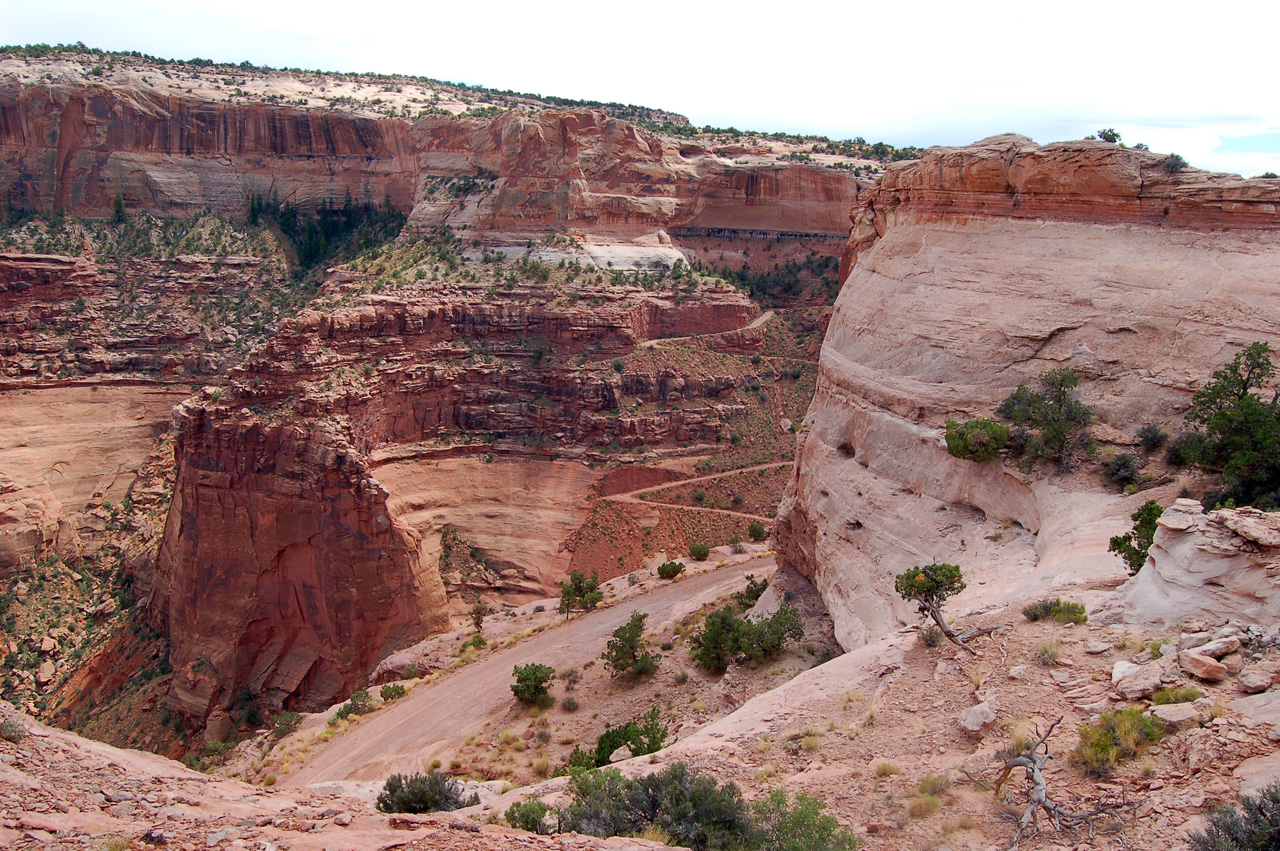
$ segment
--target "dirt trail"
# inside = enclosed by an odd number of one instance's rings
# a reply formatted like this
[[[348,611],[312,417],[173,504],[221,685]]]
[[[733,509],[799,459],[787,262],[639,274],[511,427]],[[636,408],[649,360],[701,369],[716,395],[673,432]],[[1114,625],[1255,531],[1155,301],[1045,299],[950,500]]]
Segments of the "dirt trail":
[[[766,516],[715,508],[656,502],[639,499],[636,494],[653,492],[717,479],[749,472],[793,465],[792,461],[769,463],[736,469],[721,473],[675,481],[670,483],[641,488],[625,493],[607,496],[604,498],[615,502],[632,503],[653,506],[667,506],[681,510],[696,511],[728,515],[771,524],[774,519]]]
[[[296,787],[317,782],[347,780],[381,780],[391,774],[425,770],[431,761],[488,721],[503,714],[514,700],[510,689],[513,666],[535,662],[561,668],[598,658],[612,632],[625,623],[636,609],[648,612],[651,628],[694,611],[702,604],[739,589],[746,573],[774,565],[773,556],[754,558],[692,575],[611,607],[584,614],[567,623],[525,639],[512,648],[497,651],[429,685],[422,686],[316,750],[303,765],[281,780],[281,786]]]
[[[702,335],[697,335],[697,338],[715,337],[740,331],[758,328],[771,319],[776,313],[771,309],[764,312],[749,324],[741,328],[728,331]],[[660,343],[666,343],[694,339],[694,336],[685,336],[681,337],[675,337],[657,338],[641,342],[637,348],[650,348]]]

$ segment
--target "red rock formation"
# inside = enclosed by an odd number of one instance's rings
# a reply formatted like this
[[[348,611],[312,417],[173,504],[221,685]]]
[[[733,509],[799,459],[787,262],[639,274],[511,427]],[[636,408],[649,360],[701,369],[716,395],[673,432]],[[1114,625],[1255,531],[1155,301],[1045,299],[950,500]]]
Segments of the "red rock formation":
[[[1026,594],[1053,582],[1124,569],[1106,550],[1108,536],[1126,530],[1133,506],[1102,493],[1067,494],[1044,482],[1028,488],[1014,469],[997,462],[977,465],[948,455],[941,432],[947,418],[989,417],[1014,387],[1053,367],[1071,367],[1082,378],[1081,396],[1124,440],[1148,422],[1178,430],[1192,390],[1249,341],[1280,339],[1280,183],[1196,172],[1166,173],[1163,156],[1096,141],[1037,146],[1023,137],[1004,135],[964,148],[931,148],[920,161],[894,164],[853,213],[844,281],[823,346],[818,387],[808,417],[791,492],[780,509],[776,537],[782,558],[816,581],[835,617],[839,639],[847,647],[864,643],[909,619],[912,612],[892,593],[894,573],[931,560],[974,565],[1015,564]],[[1033,549],[999,554],[1004,531],[985,532],[966,506],[1037,533]]]

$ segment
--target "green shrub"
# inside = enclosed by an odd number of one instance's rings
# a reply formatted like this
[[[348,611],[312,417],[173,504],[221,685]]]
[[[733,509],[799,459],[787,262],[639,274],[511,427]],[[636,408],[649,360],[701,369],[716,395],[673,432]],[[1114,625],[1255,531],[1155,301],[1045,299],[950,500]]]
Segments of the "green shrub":
[[[1212,381],[1194,395],[1187,422],[1204,428],[1204,442],[1196,459],[1201,465],[1219,472],[1223,490],[1206,501],[1213,508],[1233,501],[1237,505],[1253,505],[1264,510],[1280,510],[1280,401],[1280,389],[1273,380],[1276,374],[1270,344],[1257,341],[1238,354],[1230,364],[1215,372]]]
[[[393,774],[385,782],[383,791],[378,796],[376,806],[379,811],[387,813],[421,813],[453,810],[478,804],[479,796],[475,793],[464,797],[461,784],[438,770],[432,770],[427,776],[418,773],[408,776]]]
[[[1263,851],[1280,848],[1280,781],[1265,788],[1257,797],[1247,796],[1242,799],[1240,809],[1229,807],[1216,808],[1207,815],[1207,825],[1205,831],[1189,834],[1188,839],[1193,851]]]
[[[632,720],[616,727],[606,725],[605,731],[599,736],[594,750],[590,752],[590,766],[601,767],[609,764],[610,756],[620,747],[627,746],[634,757],[654,753],[661,749],[669,734],[668,728],[661,724],[659,710],[655,705],[638,720]],[[570,765],[574,764],[571,756]]]
[[[1172,152],[1161,164],[1161,168],[1166,172],[1172,174],[1180,173],[1189,166],[1188,162],[1180,155]]]
[[[553,667],[534,663],[523,665],[515,665],[513,671],[516,681],[511,687],[512,692],[520,703],[542,707],[548,706],[552,703],[547,684],[555,672]]]
[[[1122,453],[1104,465],[1104,473],[1107,479],[1121,488],[1138,483],[1141,472],[1141,466],[1136,456],[1128,453]]]
[[[1173,466],[1187,466],[1197,463],[1204,448],[1205,438],[1202,433],[1193,431],[1181,434],[1168,444],[1166,451],[1166,461]]]
[[[1049,599],[1047,598],[1028,605],[1023,608],[1022,612],[1027,619],[1033,622],[1045,619],[1052,619],[1062,623],[1084,624],[1088,619],[1084,604],[1065,602],[1058,598]]]
[[[531,798],[524,801],[513,803],[507,810],[504,817],[508,824],[513,828],[535,833],[542,833],[542,821],[551,808],[537,798]]]
[[[408,692],[403,684],[396,683],[383,685],[380,690],[380,696],[383,701],[389,703],[402,697]]]
[[[361,689],[352,694],[348,700],[335,713],[329,720],[329,724],[334,724],[339,720],[345,719],[353,715],[364,715],[373,710],[372,699],[367,690]]]
[[[929,624],[919,630],[918,636],[922,643],[931,648],[935,648],[939,646],[944,636],[942,630],[934,624]]]
[[[781,655],[789,640],[800,640],[804,634],[804,628],[797,609],[784,604],[774,616],[754,622],[739,618],[731,608],[719,609],[708,615],[701,632],[693,637],[691,655],[696,664],[712,673],[723,673],[732,661],[755,662]]]
[[[0,725],[0,738],[11,743],[17,743],[26,737],[27,732],[24,726],[18,722],[11,720],[4,720]]]
[[[1159,722],[1152,718],[1144,716],[1141,709],[1132,708],[1102,713],[1098,724],[1085,724],[1079,729],[1080,741],[1071,754],[1071,761],[1093,777],[1106,778],[1120,762],[1137,756],[1145,750],[1149,743],[1157,741],[1163,733]]]
[[[669,561],[660,565],[657,570],[658,576],[665,580],[672,580],[684,570],[684,564],[674,561]]]
[[[978,463],[989,461],[998,457],[1009,441],[1010,429],[1003,424],[987,419],[977,419],[959,422],[950,418],[946,424],[946,440],[948,451],[952,456]]]
[[[1153,424],[1147,424],[1138,431],[1137,435],[1143,447],[1149,452],[1153,452],[1165,445],[1168,439],[1168,435],[1160,426]]]
[[[576,772],[568,788],[570,802],[561,812],[561,829],[600,837],[637,835],[652,827],[657,827],[675,844],[698,851],[755,847],[755,829],[748,807],[735,784],[718,786],[714,778],[700,773],[682,763],[676,763],[659,772],[630,780],[625,778],[615,769]]]
[[[1130,516],[1135,525],[1131,531],[1122,535],[1111,537],[1107,551],[1117,553],[1127,563],[1131,575],[1136,575],[1145,564],[1163,508],[1155,500],[1149,500]]]
[[[272,740],[277,741],[295,732],[300,725],[302,718],[301,714],[295,711],[282,711],[276,718],[270,735]]]
[[[710,554],[710,547],[704,543],[692,543],[689,547],[689,556],[698,561],[704,561],[708,559]]]
[[[648,613],[633,611],[627,623],[617,628],[613,633],[601,658],[614,677],[629,675],[639,677],[654,674],[662,657],[647,651],[648,643],[643,637],[643,626]]]
[[[757,580],[753,574],[746,574],[747,584],[743,591],[733,593],[732,598],[737,606],[744,610],[750,609],[757,603],[760,597],[769,585],[769,580]]]
[[[576,711],[579,707],[579,703],[575,697],[571,695],[566,695],[561,701],[561,708],[565,711],[571,713]]]
[[[588,578],[578,571],[571,571],[568,580],[560,584],[561,592],[559,612],[565,614],[577,610],[584,611],[594,609],[603,599],[603,592],[599,590],[600,581],[597,573]]]
[[[1151,702],[1156,705],[1163,705],[1192,702],[1204,697],[1204,693],[1199,689],[1193,686],[1184,686],[1180,687],[1170,687],[1161,689],[1152,695]]]
[[[855,851],[862,843],[852,831],[841,826],[833,816],[822,814],[826,804],[819,799],[801,793],[790,803],[785,789],[774,789],[767,795],[753,802],[751,808],[756,827],[754,840],[749,847],[777,851]]]
[[[1077,453],[1092,451],[1093,444],[1087,433],[1087,426],[1092,419],[1092,411],[1075,397],[1072,392],[1078,385],[1078,378],[1070,368],[1062,368],[1047,371],[1039,376],[1041,391],[1035,391],[1021,384],[1001,403],[998,413],[1018,426],[1030,430],[1024,435],[1018,435],[1024,468],[1029,470],[1042,460],[1052,460],[1061,469],[1067,469],[1075,464]],[[1010,443],[1014,442],[1012,433]]]
[[[757,543],[765,540],[768,536],[768,531],[764,525],[758,521],[753,521],[748,527],[747,533],[750,540]]]

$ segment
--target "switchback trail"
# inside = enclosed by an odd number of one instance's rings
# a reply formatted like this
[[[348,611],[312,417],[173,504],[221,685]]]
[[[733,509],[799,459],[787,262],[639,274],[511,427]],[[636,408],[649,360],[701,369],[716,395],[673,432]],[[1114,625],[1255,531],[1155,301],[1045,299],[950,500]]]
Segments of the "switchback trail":
[[[713,480],[743,473],[794,465],[792,461],[762,464],[694,478],[684,479],[663,484],[638,489],[628,492],[604,497],[615,502],[632,503],[653,506],[665,506],[677,509],[723,514],[771,524],[775,518],[759,515],[716,508],[641,500],[636,495],[643,493],[647,494],[666,489]]]

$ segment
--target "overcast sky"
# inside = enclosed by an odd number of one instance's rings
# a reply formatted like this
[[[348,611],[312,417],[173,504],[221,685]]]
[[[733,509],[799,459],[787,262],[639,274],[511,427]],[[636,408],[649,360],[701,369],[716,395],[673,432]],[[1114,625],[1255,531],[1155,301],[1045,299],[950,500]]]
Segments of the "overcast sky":
[[[0,0],[0,43],[65,42],[164,56],[348,71],[400,72],[505,89],[661,107],[685,114],[695,123],[882,140],[901,145],[962,144],[1000,132],[1019,132],[1041,143],[1082,137],[1103,127],[1115,127],[1127,143],[1146,142],[1153,150],[1180,153],[1194,166],[1251,175],[1280,170],[1280,104],[1275,67],[1280,4],[1223,0],[1215,3],[1057,2],[788,2],[559,2],[337,2],[277,3],[266,0]]]

